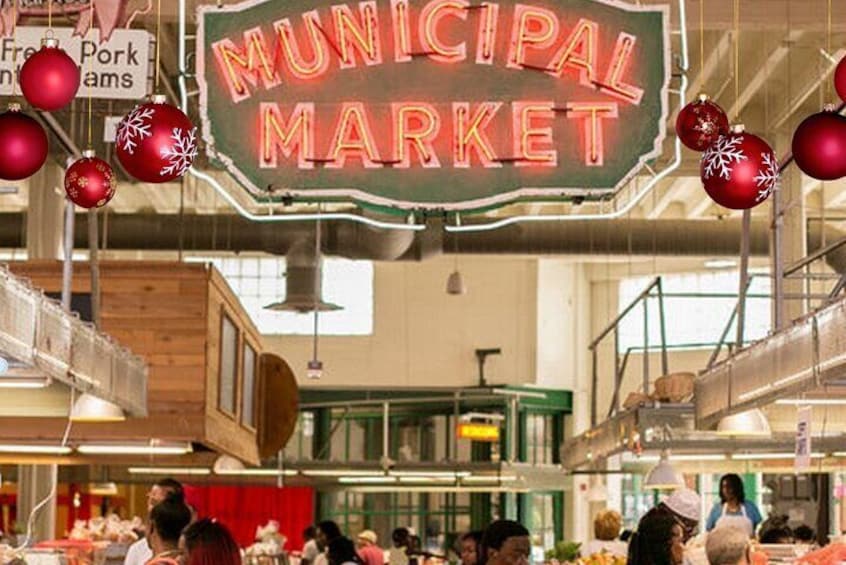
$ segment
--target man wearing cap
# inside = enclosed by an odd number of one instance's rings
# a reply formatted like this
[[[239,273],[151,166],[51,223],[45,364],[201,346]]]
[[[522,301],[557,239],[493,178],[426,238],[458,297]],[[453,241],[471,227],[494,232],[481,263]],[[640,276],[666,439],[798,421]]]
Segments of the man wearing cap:
[[[384,552],[377,544],[378,540],[377,534],[371,530],[363,530],[357,537],[356,543],[358,554],[365,565],[385,565]]]
[[[676,489],[665,501],[660,504],[658,508],[664,507],[665,510],[670,512],[677,520],[682,527],[684,534],[684,541],[685,543],[695,535],[701,514],[701,500],[698,494],[693,490],[686,488]]]

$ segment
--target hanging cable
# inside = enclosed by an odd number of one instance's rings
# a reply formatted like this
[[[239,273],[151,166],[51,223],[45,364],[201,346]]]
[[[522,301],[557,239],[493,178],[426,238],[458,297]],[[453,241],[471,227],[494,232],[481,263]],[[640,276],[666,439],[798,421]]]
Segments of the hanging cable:
[[[12,59],[13,66],[12,73],[12,88],[11,97],[14,98],[17,94],[16,89],[19,79],[18,75],[17,58],[17,4],[18,0],[12,0],[12,20],[13,24],[12,41],[12,48],[13,52]]]
[[[740,65],[740,0],[734,0],[734,10],[733,17],[735,41],[734,42],[734,87],[735,109],[734,121],[738,122],[741,109],[739,91]]]
[[[91,84],[93,77],[93,61],[94,57],[89,57],[88,93],[88,98],[87,102],[88,106],[87,125],[87,149],[92,149],[93,134],[92,123],[92,108],[93,88]],[[89,8],[91,21],[93,27],[94,17],[94,0],[90,0]]]
[[[157,0],[157,12],[156,35],[155,65],[155,74],[154,89],[156,93],[158,93],[160,82],[160,48],[161,26],[161,0]]]
[[[317,219],[315,223],[315,251],[316,271],[314,287],[314,302],[313,337],[313,354],[312,361],[317,362],[318,358],[319,311],[319,298],[321,291],[322,271],[321,248],[321,204],[317,205]]]
[[[53,32],[52,31],[52,8],[53,0],[48,0],[48,25],[49,31]],[[93,19],[92,21],[92,26],[93,24]]]
[[[704,62],[704,5],[705,0],[699,0],[699,23],[700,27],[699,42],[699,51],[700,67],[699,71],[702,78],[703,76],[703,82],[702,86],[704,91],[704,79],[705,75]]]

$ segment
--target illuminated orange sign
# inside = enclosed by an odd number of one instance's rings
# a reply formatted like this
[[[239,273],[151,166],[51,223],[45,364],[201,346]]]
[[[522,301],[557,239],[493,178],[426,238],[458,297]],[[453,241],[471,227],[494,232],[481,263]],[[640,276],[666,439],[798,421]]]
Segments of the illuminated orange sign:
[[[198,69],[205,140],[210,157],[225,166],[258,200],[267,199],[268,191],[294,200],[349,199],[389,209],[427,208],[476,210],[518,199],[600,195],[617,190],[647,160],[658,155],[666,121],[669,68],[666,7],[642,6],[606,0],[496,0],[369,0],[342,2],[336,0],[248,1],[232,6],[201,5],[199,14]]]
[[[466,439],[474,441],[489,442],[497,442],[500,438],[500,427],[495,424],[476,423],[460,422],[457,427],[457,437],[460,439]]]

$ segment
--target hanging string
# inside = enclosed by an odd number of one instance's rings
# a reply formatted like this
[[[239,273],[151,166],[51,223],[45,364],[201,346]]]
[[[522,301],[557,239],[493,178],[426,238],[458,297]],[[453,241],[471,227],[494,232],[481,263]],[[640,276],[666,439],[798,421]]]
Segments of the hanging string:
[[[832,0],[828,0],[827,5],[826,41],[826,53],[830,58],[832,55],[832,48],[831,44],[832,34]],[[831,94],[832,80],[826,80],[826,103],[830,100],[832,96]]]
[[[15,97],[18,80],[17,53],[16,39],[17,39],[17,0],[12,0],[12,18],[13,24],[12,43],[13,53],[12,88],[11,97]]]
[[[700,27],[699,42],[700,76],[704,78],[705,77],[704,72],[704,49],[704,4],[705,0],[699,0],[699,21]],[[704,81],[703,83],[703,90],[704,88]]]
[[[52,0],[48,0],[48,27],[51,32],[52,30]],[[92,21],[92,26],[93,24],[93,19]]]
[[[738,121],[741,108],[740,107],[739,85],[740,71],[739,63],[740,59],[740,0],[734,0],[734,33],[735,37],[734,54],[734,85],[735,109],[734,122]]]
[[[160,52],[161,18],[161,0],[157,0],[157,13],[156,36],[155,70],[155,92],[158,92],[160,81]]]
[[[93,57],[89,57],[88,90],[88,104],[87,127],[87,148],[90,149],[93,147],[92,142],[93,138],[92,117],[92,108],[93,88],[90,82],[93,76]],[[91,22],[92,26],[91,30],[93,34],[94,10],[94,0],[90,0],[90,6],[89,4]]]

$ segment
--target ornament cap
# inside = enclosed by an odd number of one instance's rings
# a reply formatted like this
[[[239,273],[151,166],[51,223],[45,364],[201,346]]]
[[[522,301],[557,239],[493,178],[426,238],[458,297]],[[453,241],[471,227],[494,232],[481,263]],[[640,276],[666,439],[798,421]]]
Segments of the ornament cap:
[[[836,108],[834,104],[830,103],[826,103],[823,108],[824,111],[832,113],[836,111]]]
[[[709,100],[709,96],[708,95],[704,93],[700,93],[698,96],[699,103],[700,102],[705,102]]]
[[[745,129],[745,125],[743,124],[734,124],[731,129],[732,133],[739,134],[744,133]]]
[[[167,101],[167,96],[163,94],[153,94],[151,97],[151,102],[154,104],[165,104]]]
[[[20,103],[13,103],[15,102],[8,104],[8,111],[15,112],[19,112],[21,111],[21,107]]]
[[[42,48],[59,48],[59,39],[52,37],[46,37],[42,39],[41,44]]]
[[[82,152],[82,157],[87,159],[91,159],[95,157],[96,153],[94,149],[87,149]]]

